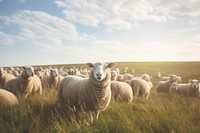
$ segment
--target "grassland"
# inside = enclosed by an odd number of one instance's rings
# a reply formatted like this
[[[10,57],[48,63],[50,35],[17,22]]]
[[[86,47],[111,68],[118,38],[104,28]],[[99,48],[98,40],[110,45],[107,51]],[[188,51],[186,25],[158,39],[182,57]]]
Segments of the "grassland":
[[[136,77],[146,72],[153,77],[152,81],[154,86],[151,92],[149,100],[138,98],[134,98],[133,103],[129,104],[129,105],[121,103],[111,102],[109,106],[105,111],[101,112],[99,120],[91,124],[86,123],[87,117],[85,113],[81,113],[82,122],[81,124],[77,123],[72,114],[70,114],[61,107],[57,101],[57,91],[55,90],[44,89],[43,96],[35,95],[25,100],[23,98],[19,97],[20,104],[14,107],[0,106],[0,133],[43,133],[48,132],[52,133],[85,132],[109,133],[113,132],[126,133],[171,133],[200,133],[200,99],[194,98],[187,98],[176,96],[170,96],[166,94],[158,94],[156,91],[156,85],[159,79],[155,78],[157,71],[161,72],[163,76],[173,73],[181,76],[184,82],[188,82],[188,79],[200,79],[200,62],[122,62],[117,64],[117,67],[123,70],[125,66],[130,68],[134,68]],[[67,68],[75,65],[73,64],[69,65],[63,65]],[[76,67],[83,67],[83,64],[76,64]],[[68,119],[69,115],[73,119],[70,123]],[[57,67],[61,67],[61,65],[57,65]]]

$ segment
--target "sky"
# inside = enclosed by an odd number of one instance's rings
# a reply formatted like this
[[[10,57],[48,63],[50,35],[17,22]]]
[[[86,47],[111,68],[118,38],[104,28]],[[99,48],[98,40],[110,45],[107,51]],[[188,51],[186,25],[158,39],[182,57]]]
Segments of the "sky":
[[[82,63],[103,61],[107,62],[136,61],[200,61],[200,0],[171,0],[0,0],[0,66],[42,65],[57,64],[65,64]]]

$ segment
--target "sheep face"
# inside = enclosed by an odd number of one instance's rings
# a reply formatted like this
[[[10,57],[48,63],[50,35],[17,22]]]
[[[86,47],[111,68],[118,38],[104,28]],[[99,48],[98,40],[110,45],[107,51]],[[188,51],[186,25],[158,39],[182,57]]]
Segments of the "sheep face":
[[[116,64],[112,63],[108,63],[110,64],[104,63],[97,63],[91,64],[93,63],[87,63],[86,65],[91,68],[93,68],[94,73],[93,74],[94,78],[98,81],[102,81],[106,76],[106,73],[108,68],[111,68]]]
[[[141,77],[141,79],[145,80],[147,82],[151,81],[150,80],[150,76],[147,74],[143,74]]]
[[[30,77],[35,75],[33,67],[23,67],[25,73],[27,77]]]
[[[52,69],[49,71],[51,71],[50,75],[51,73],[51,76],[56,77],[58,76],[58,70],[56,69]]]
[[[192,88],[198,91],[199,91],[199,81],[197,80],[192,80],[190,81],[191,83]]]
[[[175,82],[179,79],[178,78],[176,75],[172,74],[170,76],[170,80],[171,82]]]
[[[111,76],[114,76],[112,77],[117,76],[117,72],[114,70],[111,71]]]

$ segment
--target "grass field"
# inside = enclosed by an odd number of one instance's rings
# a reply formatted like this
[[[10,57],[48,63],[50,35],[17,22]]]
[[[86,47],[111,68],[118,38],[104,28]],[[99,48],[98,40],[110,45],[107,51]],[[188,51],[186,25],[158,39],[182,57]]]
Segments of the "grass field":
[[[158,94],[156,91],[156,85],[159,79],[155,77],[157,72],[161,72],[164,77],[171,73],[176,74],[182,77],[184,83],[188,83],[188,79],[200,79],[200,62],[123,62],[119,62],[116,67],[123,70],[125,66],[130,68],[134,68],[136,77],[142,75],[140,74],[146,73],[152,76],[152,81],[154,86],[151,92],[149,100],[138,98],[134,98],[132,104],[127,104],[111,102],[109,106],[105,111],[101,112],[99,120],[91,124],[86,123],[87,117],[85,113],[81,113],[82,122],[81,124],[77,123],[72,114],[69,114],[73,121],[69,122],[68,117],[68,113],[61,107],[57,101],[57,90],[49,90],[45,88],[42,96],[35,95],[25,100],[23,98],[19,98],[20,104],[13,107],[0,106],[0,133],[41,133],[46,132],[51,133],[86,132],[109,133],[113,132],[124,133],[164,133],[200,133],[200,99],[194,98],[187,98],[176,96],[170,96],[166,94]],[[75,65],[71,64],[72,65],[63,65],[67,68]],[[85,66],[82,64],[76,64],[76,67]],[[59,68],[61,65],[57,65]]]

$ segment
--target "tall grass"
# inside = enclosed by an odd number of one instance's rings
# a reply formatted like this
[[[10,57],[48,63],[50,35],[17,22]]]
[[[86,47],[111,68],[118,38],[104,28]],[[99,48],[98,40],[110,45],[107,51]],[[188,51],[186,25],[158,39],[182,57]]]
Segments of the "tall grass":
[[[153,78],[152,81],[154,86],[151,92],[149,100],[138,98],[134,98],[132,104],[126,104],[114,102],[112,101],[107,109],[100,113],[99,120],[91,124],[86,121],[88,121],[87,116],[84,112],[80,114],[81,119],[81,123],[77,123],[73,113],[68,112],[58,103],[57,90],[43,89],[43,96],[37,95],[32,96],[25,100],[23,97],[19,97],[20,104],[12,107],[0,105],[0,133],[29,133],[46,132],[50,133],[85,132],[95,132],[99,133],[106,132],[116,132],[123,133],[121,132],[142,133],[158,133],[163,132],[170,133],[168,132],[178,133],[176,132],[185,133],[198,133],[200,130],[200,101],[196,98],[187,98],[176,96],[170,96],[166,94],[158,94],[156,91],[156,85],[159,79]],[[165,75],[172,73],[174,73],[183,77],[185,82],[191,78],[195,78],[199,79],[200,71],[198,71],[200,67],[200,63],[196,62],[192,62],[188,63],[184,62],[160,62],[162,63],[157,62],[151,63],[151,62],[139,63],[117,63],[117,66],[122,70],[126,66],[131,67],[135,69],[135,73],[139,75],[143,73],[147,73],[153,76],[155,76],[158,71]]]

